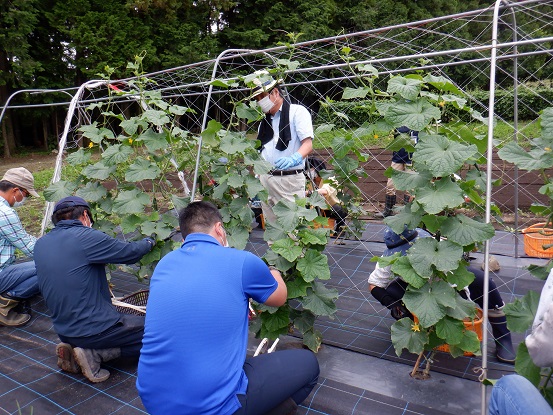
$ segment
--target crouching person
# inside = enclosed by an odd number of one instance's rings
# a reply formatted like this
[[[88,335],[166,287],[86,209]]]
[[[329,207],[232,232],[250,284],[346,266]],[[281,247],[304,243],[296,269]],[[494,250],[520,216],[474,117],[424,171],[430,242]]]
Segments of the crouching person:
[[[55,228],[36,242],[34,254],[39,286],[53,319],[54,328],[62,342],[55,347],[59,366],[62,370],[74,373],[82,372],[85,377],[92,382],[102,382],[109,378],[110,373],[101,367],[101,363],[119,357],[138,357],[142,343],[144,317],[118,313],[112,304],[104,265],[111,263],[131,264],[136,262],[152,249],[155,243],[150,237],[137,242],[126,242],[113,238],[98,230],[92,228],[93,222],[90,207],[86,201],[79,197],[67,197],[56,203],[52,217]]]
[[[402,301],[403,296],[407,287],[407,283],[395,275],[391,270],[391,266],[381,267],[377,264],[376,268],[370,275],[368,279],[370,294],[391,311],[391,315],[397,320],[405,317],[414,318]],[[505,304],[494,281],[490,277],[489,281],[488,306],[488,319],[491,324],[493,337],[496,344],[496,357],[501,363],[514,364],[516,355],[512,343],[511,334],[508,328],[505,314],[503,308]],[[416,239],[421,238],[432,237],[429,233],[419,228],[412,230],[406,229],[400,234],[394,233],[391,228],[387,227],[384,233],[384,241],[387,247],[382,256],[390,256],[397,252],[404,256]],[[484,272],[478,267],[468,265],[467,270],[475,275],[473,282],[467,287],[471,298],[482,310],[484,297]]]
[[[138,368],[137,388],[146,410],[152,415],[179,414],[227,415],[292,414],[317,383],[319,367],[316,357],[311,351],[300,349],[279,351],[255,357],[246,358],[248,335],[248,305],[250,297],[260,303],[277,307],[285,303],[287,296],[287,288],[278,271],[269,269],[263,261],[251,253],[227,247],[227,237],[219,211],[214,205],[201,201],[192,203],[180,212],[179,223],[184,242],[181,248],[166,255],[157,265],[151,280],[144,338]]]

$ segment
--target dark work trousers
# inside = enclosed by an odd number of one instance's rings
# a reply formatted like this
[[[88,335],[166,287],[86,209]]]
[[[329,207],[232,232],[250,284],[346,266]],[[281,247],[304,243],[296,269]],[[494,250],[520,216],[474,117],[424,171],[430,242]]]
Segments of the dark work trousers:
[[[121,319],[113,326],[101,333],[93,336],[83,337],[69,337],[58,335],[61,341],[69,344],[74,347],[78,347],[88,349],[98,349],[121,348],[121,357],[139,357],[143,339],[145,317],[125,314],[121,314]]]
[[[303,349],[295,349],[279,351],[254,357],[247,358],[243,367],[248,379],[248,385],[246,395],[237,395],[242,407],[233,414],[235,415],[261,415],[275,408],[290,397],[298,404],[304,401],[317,383],[319,372],[319,364],[313,352]]]
[[[468,287],[470,294],[470,299],[476,303],[482,309],[483,303],[484,272],[478,267],[474,266],[470,266],[466,269],[475,274],[475,279]],[[498,309],[502,307],[504,303],[494,281],[490,277],[489,284],[489,294],[488,298],[489,304],[489,309]],[[386,291],[397,300],[400,300],[405,292],[407,285],[407,283],[402,280],[397,278],[386,287]],[[464,293],[462,290],[461,294],[464,298]]]
[[[339,204],[336,204],[332,206],[333,207],[329,210],[330,212],[330,217],[334,218],[336,221],[334,231],[335,229],[335,232],[339,233],[343,230],[342,229],[345,224],[345,220],[347,216],[347,211],[344,207]]]

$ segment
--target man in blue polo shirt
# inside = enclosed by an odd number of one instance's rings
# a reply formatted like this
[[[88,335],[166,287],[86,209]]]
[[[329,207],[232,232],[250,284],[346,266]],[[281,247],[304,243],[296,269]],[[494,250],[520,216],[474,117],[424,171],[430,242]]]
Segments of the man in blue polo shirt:
[[[218,209],[212,204],[202,201],[189,204],[179,215],[180,229],[185,240],[181,248],[166,255],[158,264],[151,279],[144,337],[138,368],[137,388],[148,413],[154,415],[179,414],[212,415],[280,413],[291,414],[308,395],[318,380],[319,368],[315,355],[311,351],[301,349],[280,351],[256,357],[246,358],[248,335],[248,305],[250,297],[260,303],[277,307],[285,303],[287,296],[286,286],[278,270],[270,270],[262,260],[249,252],[228,248],[227,238]]]
[[[101,363],[119,357],[138,357],[140,351],[144,325],[144,317],[119,313],[112,304],[105,269],[107,263],[133,264],[149,252],[156,243],[150,237],[136,242],[127,242],[111,237],[100,231],[92,228],[93,222],[89,204],[81,197],[71,196],[60,200],[55,206],[52,218],[55,228],[36,242],[34,254],[39,286],[51,314],[55,331],[63,343],[57,345],[58,366],[63,370],[75,373],[82,372],[89,381],[97,383],[108,379],[110,372],[100,367]]]

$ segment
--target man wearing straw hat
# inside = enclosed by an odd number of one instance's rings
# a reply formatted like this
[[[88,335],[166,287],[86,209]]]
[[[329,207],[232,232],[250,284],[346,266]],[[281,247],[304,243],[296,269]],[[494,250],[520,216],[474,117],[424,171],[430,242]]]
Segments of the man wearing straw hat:
[[[14,208],[22,205],[28,196],[39,197],[34,188],[34,179],[32,174],[26,169],[22,167],[8,169],[0,181],[0,326],[21,326],[28,322],[31,317],[28,313],[15,311],[21,306],[21,302],[39,293],[37,281],[35,265],[32,261],[15,264],[15,253],[16,247],[29,257],[32,257],[36,238],[25,231]]]
[[[62,370],[74,373],[82,372],[88,380],[95,383],[107,380],[111,373],[101,367],[100,363],[120,357],[138,357],[142,343],[145,317],[119,313],[112,304],[105,268],[107,263],[134,264],[153,248],[155,241],[149,237],[136,242],[128,242],[113,238],[98,230],[92,228],[93,222],[90,206],[83,198],[71,196],[62,199],[55,204],[52,218],[55,228],[37,241],[35,248],[35,260],[40,290],[51,313],[54,328],[62,342],[56,346],[57,364]]]
[[[254,86],[250,97],[256,100],[258,105],[265,114],[265,118],[261,121],[257,138],[261,143],[260,152],[263,159],[273,164],[274,168],[268,173],[260,176],[261,183],[268,190],[268,198],[267,203],[262,202],[262,208],[265,222],[272,223],[276,221],[272,208],[280,199],[295,201],[295,196],[305,198],[306,179],[303,173],[305,165],[305,159],[313,150],[312,140],[314,135],[311,115],[305,106],[291,103],[283,97],[283,93],[279,86],[280,80],[276,80],[266,71],[257,71],[252,82]]]

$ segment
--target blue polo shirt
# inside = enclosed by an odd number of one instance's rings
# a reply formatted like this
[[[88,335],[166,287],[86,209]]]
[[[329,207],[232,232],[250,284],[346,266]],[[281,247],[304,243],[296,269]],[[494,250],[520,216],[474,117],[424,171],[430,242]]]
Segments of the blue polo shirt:
[[[263,261],[251,253],[221,246],[216,239],[206,234],[196,233],[188,235],[181,248],[165,255],[156,267],[151,280],[143,343],[138,368],[137,388],[147,411],[152,415],[183,414],[205,415],[209,414],[218,415],[232,414],[241,406],[235,394],[245,394],[248,381],[243,369],[246,356],[248,333],[248,302],[250,297],[263,304],[276,289],[278,284]]]

